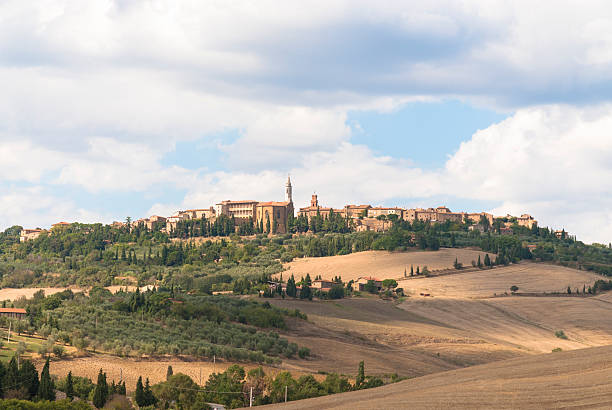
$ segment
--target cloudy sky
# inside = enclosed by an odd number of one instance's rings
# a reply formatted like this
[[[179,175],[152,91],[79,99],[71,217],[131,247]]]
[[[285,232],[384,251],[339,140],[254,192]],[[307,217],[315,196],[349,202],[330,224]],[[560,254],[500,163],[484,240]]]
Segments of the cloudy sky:
[[[208,206],[224,199],[282,200],[287,173],[292,175],[296,205],[303,206],[315,190],[323,204],[365,203],[408,207],[448,205],[452,210],[487,210],[498,214],[530,212],[544,225],[568,230],[587,242],[612,242],[612,42],[612,8],[608,1],[514,1],[243,1],[160,1],[4,0],[0,4],[0,226],[46,227],[57,221],[107,222],[156,214],[169,215],[178,209]]]

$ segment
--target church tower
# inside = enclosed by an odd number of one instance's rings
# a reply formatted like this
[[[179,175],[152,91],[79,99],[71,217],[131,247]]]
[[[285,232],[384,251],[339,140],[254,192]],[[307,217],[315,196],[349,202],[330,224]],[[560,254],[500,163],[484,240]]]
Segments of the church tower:
[[[286,202],[292,203],[292,185],[290,180],[290,176],[288,174],[288,177],[286,185]]]

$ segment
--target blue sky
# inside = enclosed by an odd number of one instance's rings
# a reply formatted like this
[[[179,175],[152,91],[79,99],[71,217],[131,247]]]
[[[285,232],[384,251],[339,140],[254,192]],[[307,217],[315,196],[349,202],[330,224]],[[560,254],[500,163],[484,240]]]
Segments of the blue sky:
[[[612,235],[612,200],[608,182],[612,174],[612,8],[605,2],[583,2],[580,7],[556,2],[533,7],[530,1],[403,2],[387,1],[238,2],[108,1],[49,0],[46,4],[8,0],[0,5],[0,230],[13,225],[44,227],[58,221],[108,222],[157,214],[169,215],[182,208],[206,207],[224,199],[282,200],[287,173],[291,174],[298,207],[316,190],[323,204],[337,206],[352,203],[427,207],[443,204],[457,210],[485,210],[499,215],[531,213],[545,226],[563,227],[587,241],[610,242]]]

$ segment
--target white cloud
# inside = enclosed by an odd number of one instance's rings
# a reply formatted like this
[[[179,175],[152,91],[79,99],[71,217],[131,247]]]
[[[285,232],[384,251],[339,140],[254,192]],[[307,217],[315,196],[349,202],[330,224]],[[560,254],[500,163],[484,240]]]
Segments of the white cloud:
[[[78,207],[72,200],[51,195],[43,186],[32,186],[26,188],[12,187],[7,192],[0,194],[0,225],[3,229],[15,225],[21,225],[25,228],[32,228],[36,227],[47,228],[52,224],[61,221],[92,223],[111,220],[108,214],[101,214]]]
[[[612,212],[612,203],[609,199],[612,192],[609,182],[612,178],[612,106],[605,104],[581,108],[559,105],[537,107],[519,110],[511,117],[475,134],[470,141],[463,143],[458,151],[446,164],[446,188],[455,195],[486,200],[496,200],[503,203],[495,211],[502,214],[530,212],[541,220],[543,225],[564,227],[584,240],[612,241],[612,222],[609,216]]]
[[[336,206],[349,202],[380,202],[394,198],[431,197],[450,193],[459,197],[501,202],[497,210],[530,211],[547,224],[564,226],[583,237],[603,240],[612,235],[609,213],[612,141],[609,137],[612,109],[607,104],[612,77],[612,11],[607,2],[533,4],[527,1],[405,2],[400,1],[242,2],[160,1],[144,2],[57,0],[26,2],[15,0],[0,3],[0,183],[27,182],[40,188],[13,187],[3,198],[5,225],[15,220],[50,221],[73,214],[91,217],[71,201],[48,195],[43,186],[62,185],[82,187],[92,193],[146,191],[158,185],[187,190],[184,200],[173,198],[150,209],[159,214],[175,206],[205,206],[225,198],[282,199],[286,169],[291,170],[296,186],[296,203],[307,203],[312,190],[320,193],[323,202]],[[410,100],[428,100],[449,97],[517,109],[515,116],[477,133],[451,157],[443,173],[425,172],[407,162],[375,155],[366,147],[351,144],[346,112],[353,109],[389,111]],[[197,140],[228,130],[238,130],[239,140],[220,144],[228,159],[226,172],[182,169],[162,165],[162,157],[180,141]],[[563,104],[588,104],[585,109]]]

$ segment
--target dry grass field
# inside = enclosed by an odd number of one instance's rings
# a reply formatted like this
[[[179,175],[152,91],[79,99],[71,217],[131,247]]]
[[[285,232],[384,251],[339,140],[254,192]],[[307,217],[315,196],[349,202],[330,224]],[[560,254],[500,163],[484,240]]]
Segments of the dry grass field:
[[[612,405],[612,346],[607,346],[531,356],[439,373],[404,381],[378,388],[268,406],[270,408],[299,409],[372,409],[376,408],[393,409],[415,408],[424,409],[491,409],[594,408],[609,409]]]
[[[396,373],[413,379],[378,389],[332,396],[286,404],[287,408],[549,408],[577,406],[611,408],[612,394],[607,393],[612,385],[612,345],[612,319],[612,292],[592,297],[564,295],[567,287],[583,289],[602,277],[591,273],[557,266],[525,262],[520,264],[486,270],[459,272],[442,276],[411,278],[398,283],[410,295],[399,303],[381,300],[373,296],[315,303],[291,300],[275,300],[275,304],[290,308],[298,308],[308,314],[309,323],[292,328],[287,336],[311,348],[313,357],[308,361],[287,363],[303,370],[316,369],[353,374],[359,361],[365,360],[367,374]],[[442,267],[453,262],[456,255],[448,250],[437,252],[419,252],[399,254],[373,252],[322,259],[314,264],[309,258],[291,263],[289,271],[300,276],[306,273],[326,277],[340,274],[345,280],[369,274],[382,278],[395,277],[391,272],[403,272],[403,261],[426,257],[428,266]],[[540,294],[543,296],[522,296],[504,295],[513,284],[519,287],[519,292]],[[432,297],[421,297],[419,293],[430,293]],[[567,338],[556,335],[561,329]],[[472,261],[470,253],[462,255]],[[557,296],[543,295],[560,292]],[[564,351],[550,353],[559,348]]]
[[[373,276],[382,279],[403,277],[405,269],[409,274],[411,265],[415,267],[420,266],[421,270],[425,265],[431,270],[435,270],[452,268],[456,257],[465,266],[471,266],[472,259],[477,261],[479,254],[483,260],[485,253],[467,249],[453,249],[443,248],[438,251],[421,251],[417,250],[404,252],[369,251],[337,256],[314,258],[301,258],[285,264],[286,274],[293,274],[297,277],[304,276],[308,273],[312,277],[319,274],[325,279],[330,279],[339,274],[344,281],[353,280],[363,276]]]
[[[74,376],[88,377],[95,382],[100,369],[107,373],[107,378],[109,382],[113,380],[118,381],[123,376],[128,391],[133,391],[139,377],[147,378],[154,384],[165,380],[168,366],[171,365],[174,373],[183,373],[189,375],[196,383],[200,384],[200,374],[202,385],[213,372],[222,372],[235,363],[217,361],[214,365],[212,361],[185,361],[177,359],[165,359],[157,360],[145,359],[139,360],[103,355],[93,355],[93,356],[53,361],[50,366],[50,373],[63,379],[71,370]],[[267,374],[274,375],[284,369],[269,366],[262,366]],[[240,364],[248,370],[258,366],[251,364],[246,365]],[[295,371],[293,376],[301,376],[303,372]],[[42,367],[42,361],[36,365]]]
[[[286,364],[300,370],[336,372],[351,375],[355,374],[359,361],[366,359],[368,371],[374,374],[386,374],[397,373],[402,376],[413,377],[451,369],[515,357],[527,353],[516,346],[506,346],[490,342],[464,331],[396,307],[393,303],[375,298],[355,298],[334,302],[330,301],[317,303],[295,300],[276,300],[271,303],[288,308],[297,308],[308,314],[309,322],[296,325],[285,335],[288,339],[310,348],[312,356],[309,360],[289,360]]]
[[[582,292],[583,284],[587,286],[604,277],[589,272],[557,266],[537,263],[524,262],[508,266],[469,272],[440,276],[411,278],[399,281],[399,287],[409,294],[417,296],[421,293],[429,293],[433,296],[441,296],[457,298],[489,297],[497,294],[510,293],[510,287],[514,285],[518,286],[520,292],[532,293],[549,292],[565,292],[569,285],[573,291],[578,287]]]

